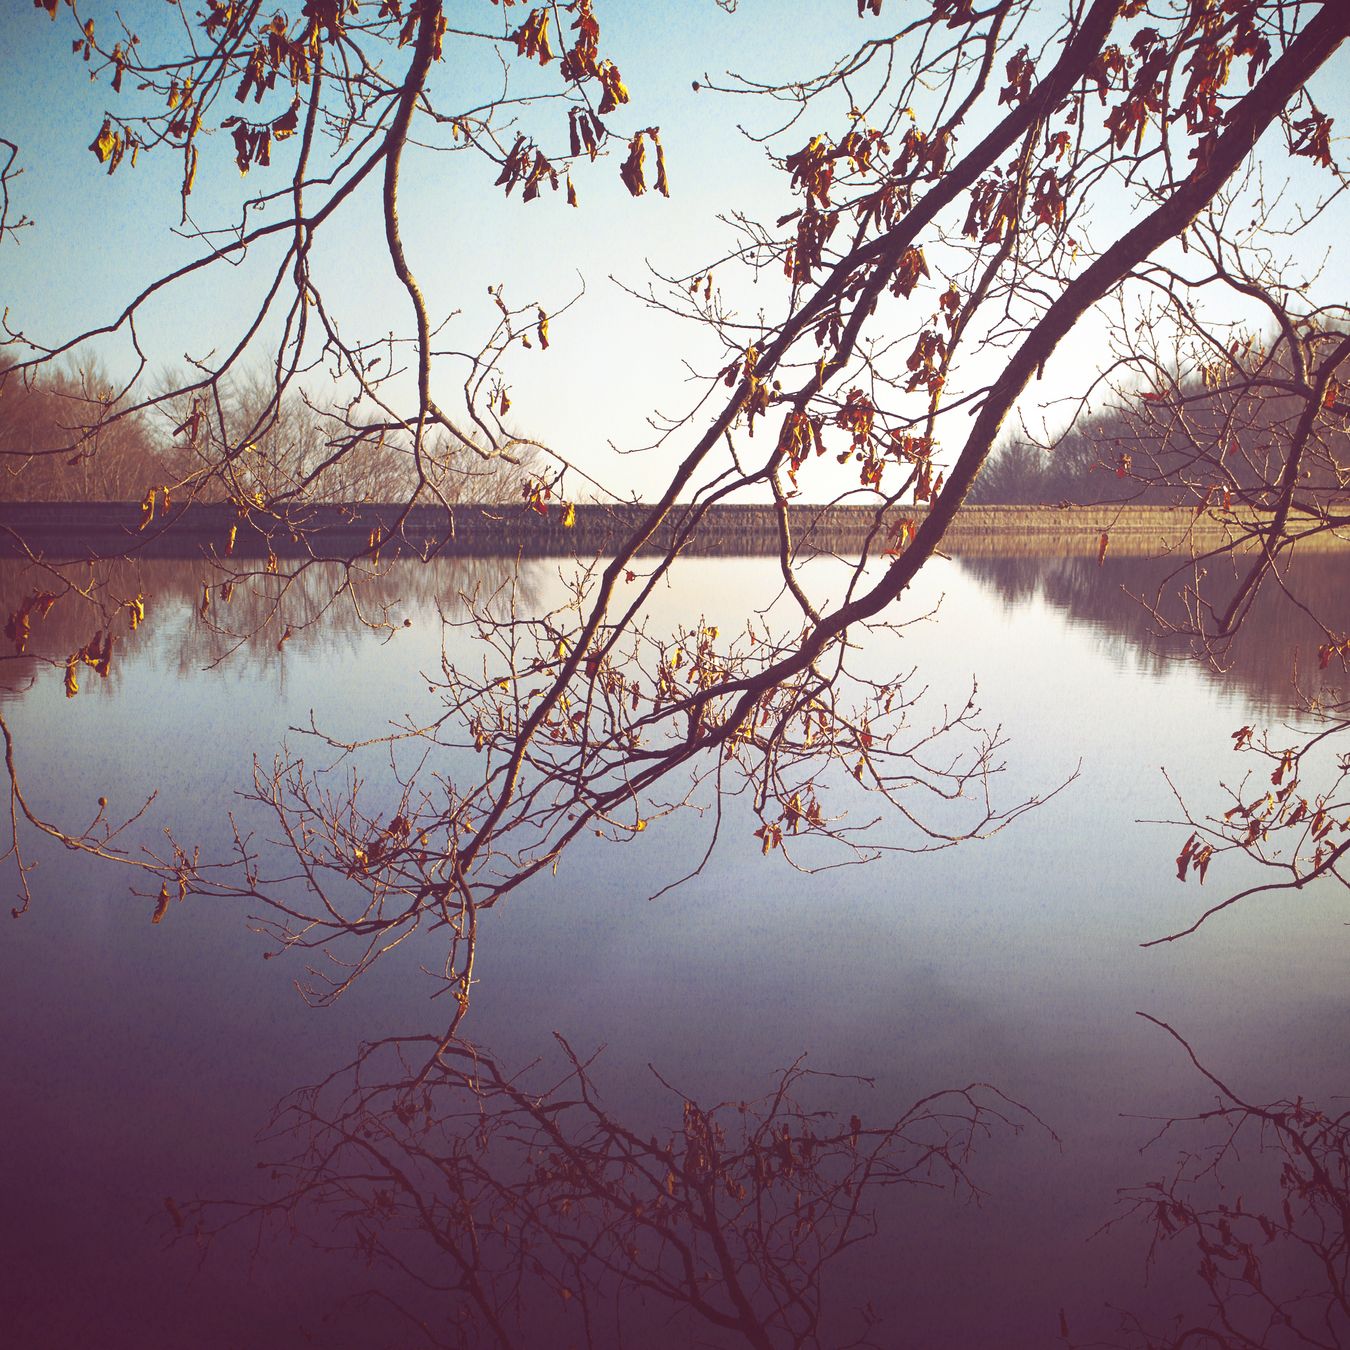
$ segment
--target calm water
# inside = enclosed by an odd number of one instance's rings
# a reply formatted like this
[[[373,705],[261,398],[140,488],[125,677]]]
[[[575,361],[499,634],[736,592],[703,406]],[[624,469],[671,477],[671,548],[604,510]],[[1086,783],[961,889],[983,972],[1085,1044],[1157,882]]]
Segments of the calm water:
[[[705,1104],[756,1098],[804,1051],[812,1067],[875,1079],[872,1088],[823,1083],[823,1103],[880,1122],[935,1089],[986,1081],[1033,1109],[1051,1129],[994,1137],[970,1161],[981,1202],[901,1188],[881,1199],[881,1235],[842,1266],[828,1306],[873,1304],[878,1345],[1034,1346],[1060,1344],[1061,1310],[1076,1342],[1108,1335],[1120,1306],[1164,1318],[1196,1298],[1193,1249],[1147,1269],[1142,1228],[1093,1237],[1116,1211],[1117,1191],[1171,1171],[1178,1150],[1167,1141],[1141,1155],[1157,1117],[1205,1109],[1215,1095],[1170,1039],[1134,1014],[1142,1009],[1182,1031],[1206,1063],[1254,1101],[1301,1094],[1328,1102],[1346,1087],[1345,906],[1336,886],[1238,906],[1183,943],[1143,950],[1139,942],[1177,928],[1249,874],[1217,863],[1204,889],[1177,883],[1173,861],[1187,830],[1139,823],[1176,815],[1161,767],[1196,805],[1221,805],[1216,784],[1236,774],[1229,735],[1245,722],[1276,716],[1294,640],[1272,613],[1226,679],[1145,647],[1146,625],[1122,590],[1144,590],[1138,565],[1001,560],[930,567],[912,612],[941,605],[934,620],[873,639],[863,660],[871,674],[915,667],[934,707],[964,699],[974,678],[986,720],[1008,738],[997,793],[1006,803],[1077,780],[994,838],[935,855],[890,854],[874,864],[805,875],[761,854],[736,808],[710,865],[682,888],[650,901],[706,844],[708,819],[666,818],[629,846],[588,846],[486,917],[468,1034],[506,1066],[555,1056],[555,1030],[584,1054],[605,1046],[593,1073],[608,1109],[642,1133],[679,1127],[681,1103],[647,1068]],[[255,1141],[279,1098],[347,1064],[361,1041],[441,1031],[447,1014],[422,966],[437,963],[435,936],[404,944],[330,1009],[307,1009],[293,987],[303,963],[268,959],[243,906],[189,899],[152,927],[153,900],[128,894],[123,874],[63,851],[35,849],[34,906],[0,940],[5,1147],[0,1173],[0,1323],[20,1346],[428,1345],[374,1290],[389,1293],[431,1326],[451,1326],[451,1301],[388,1272],[315,1250],[353,1235],[302,1209],[289,1232],[243,1224],[206,1252],[174,1235],[166,1201],[266,1199],[277,1145]],[[379,597],[400,627],[389,642],[338,611],[275,651],[275,635],[234,650],[197,622],[195,565],[160,562],[114,579],[120,594],[147,593],[149,620],[123,647],[107,684],[86,671],[80,697],[66,701],[59,670],[11,660],[4,705],[33,807],[60,821],[91,819],[98,795],[127,812],[157,790],[142,826],[223,851],[256,753],[265,763],[302,723],[353,736],[436,708],[424,675],[441,664],[436,597],[473,583],[467,570],[392,577]],[[705,559],[682,563],[666,598],[670,613],[737,629],[772,575],[767,562]],[[692,1344],[696,1336],[658,1307],[636,1310],[632,1345]],[[527,1344],[573,1344],[553,1294],[528,1313]],[[34,643],[63,655],[89,635],[62,631],[59,607]],[[524,590],[545,601],[559,590],[557,564],[527,570]],[[1337,591],[1339,566],[1327,562],[1313,584]],[[7,599],[32,585],[12,571],[0,579]],[[478,580],[498,585],[505,568],[482,564]]]

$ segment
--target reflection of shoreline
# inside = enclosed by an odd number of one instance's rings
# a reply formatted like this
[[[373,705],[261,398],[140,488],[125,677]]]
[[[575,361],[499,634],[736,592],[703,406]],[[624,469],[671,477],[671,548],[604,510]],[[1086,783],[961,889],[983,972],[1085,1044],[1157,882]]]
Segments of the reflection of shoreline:
[[[410,617],[440,609],[451,621],[465,617],[470,607],[515,589],[519,604],[534,609],[542,574],[516,556],[457,555],[422,561],[384,558],[377,566],[279,560],[275,575],[248,558],[151,558],[46,566],[0,559],[0,613],[13,616],[34,593],[56,594],[59,599],[44,616],[33,615],[23,655],[8,642],[0,653],[0,700],[11,698],[42,670],[61,667],[99,633],[115,634],[114,678],[122,655],[163,629],[169,613],[182,630],[180,665],[184,671],[226,659],[247,661],[259,669],[320,641],[398,628]],[[994,552],[953,548],[962,568],[1011,605],[1036,597],[1130,646],[1159,671],[1180,661],[1202,664],[1184,638],[1161,636],[1151,605],[1172,622],[1183,619],[1177,592],[1187,579],[1185,571],[1161,596],[1158,588],[1179,563],[1177,559],[1123,556],[1112,550],[1099,566],[1094,549],[1049,551],[1031,546]],[[1316,684],[1318,634],[1273,583],[1264,588],[1230,652],[1231,666],[1223,676],[1260,704],[1275,710],[1292,704],[1294,671]],[[1300,557],[1284,584],[1335,631],[1350,631],[1350,605],[1342,585],[1344,568],[1339,554],[1326,551]],[[132,631],[127,606],[141,596],[145,606],[144,631]],[[87,671],[81,684],[99,685],[98,677]],[[1209,580],[1220,587],[1217,567]]]
[[[1168,581],[1181,563],[1179,559],[1107,556],[1099,567],[1095,557],[1007,553],[961,557],[962,567],[1009,605],[1027,602],[1038,595],[1048,604],[1127,643],[1158,671],[1177,663],[1190,663],[1201,669],[1213,669],[1185,637],[1161,632],[1160,620],[1181,626],[1195,595],[1183,596],[1183,588],[1195,585],[1187,567]],[[1238,688],[1248,697],[1271,710],[1288,708],[1296,702],[1296,677],[1309,689],[1319,684],[1317,647],[1323,635],[1287,597],[1290,593],[1330,627],[1340,632],[1350,628],[1350,600],[1344,588],[1345,565],[1339,553],[1323,552],[1300,557],[1283,578],[1285,590],[1272,582],[1264,586],[1225,656],[1225,669],[1214,678]],[[1227,598],[1217,564],[1205,579],[1216,598]]]
[[[36,593],[57,597],[45,614],[31,613],[23,654],[7,642],[0,657],[0,701],[15,697],[44,669],[61,668],[99,634],[113,634],[114,645],[108,678],[116,679],[122,656],[163,633],[170,623],[182,631],[177,663],[183,672],[225,660],[244,661],[258,669],[282,661],[287,650],[305,650],[316,642],[399,628],[412,614],[441,612],[452,621],[466,617],[470,608],[514,587],[522,604],[534,605],[536,584],[531,568],[519,566],[516,558],[440,558],[428,563],[396,561],[365,568],[331,563],[283,564],[275,574],[252,566],[244,559],[215,560],[199,557],[194,560],[157,558],[42,566],[0,559],[0,613],[13,616]],[[81,688],[101,686],[98,676],[82,665],[78,672]],[[139,600],[144,612],[132,625],[132,606]]]

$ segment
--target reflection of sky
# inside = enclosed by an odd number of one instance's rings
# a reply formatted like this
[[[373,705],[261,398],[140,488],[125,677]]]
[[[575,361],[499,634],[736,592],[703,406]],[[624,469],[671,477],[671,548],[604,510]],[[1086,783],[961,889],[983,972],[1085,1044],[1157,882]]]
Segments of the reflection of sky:
[[[583,208],[574,212],[552,193],[528,206],[502,197],[487,166],[462,156],[432,162],[414,150],[406,160],[403,222],[411,257],[437,313],[462,312],[437,345],[472,351],[493,313],[485,287],[505,281],[510,300],[556,308],[585,282],[585,302],[554,325],[550,351],[517,354],[507,365],[517,426],[549,440],[624,494],[650,494],[662,482],[664,459],[611,459],[607,443],[632,446],[650,441],[649,416],[682,413],[694,399],[684,362],[719,364],[703,337],[623,294],[610,277],[644,291],[651,267],[672,276],[697,271],[732,245],[717,215],[741,212],[771,220],[794,207],[758,146],[739,135],[737,122],[767,132],[786,112],[691,89],[692,81],[730,69],[751,77],[789,79],[813,71],[878,29],[843,0],[824,14],[819,4],[744,0],[730,16],[709,0],[665,0],[640,6],[599,5],[605,47],[617,61],[635,100],[617,126],[660,125],[670,164],[673,198],[630,200],[617,180],[617,155],[576,177]],[[76,319],[115,312],[144,280],[195,251],[171,233],[178,221],[177,162],[163,151],[109,179],[87,150],[111,93],[84,80],[82,64],[70,55],[66,10],[55,26],[38,12],[9,5],[0,20],[8,77],[0,86],[0,121],[24,152],[15,205],[37,221],[6,254],[4,296],[12,324],[47,342],[68,331]],[[405,327],[406,298],[394,285],[382,253],[373,182],[314,254],[314,271],[346,333],[374,336]],[[242,326],[274,254],[266,249],[148,310],[139,332],[152,370],[202,356]],[[233,223],[244,194],[263,188],[265,170],[237,179],[225,132],[207,139],[193,202],[194,221],[204,227]],[[1102,360],[1101,332],[1090,324],[1047,369],[1031,400],[1048,403],[1084,385]],[[496,90],[496,64],[456,56],[450,99],[471,102]],[[742,315],[776,314],[782,301],[777,279],[736,285],[720,273]],[[1308,161],[1290,162],[1272,143],[1267,198],[1286,173],[1301,196],[1326,186]],[[1329,213],[1300,246],[1308,266],[1340,241]],[[1318,88],[1318,102],[1343,125],[1346,81],[1327,78]],[[913,322],[914,314],[897,307],[879,316],[878,333]],[[1125,216],[1112,196],[1113,217],[1096,221],[1099,247]],[[125,369],[130,352],[120,344],[102,349],[113,368]],[[458,378],[449,362],[439,370],[448,405]],[[783,143],[792,150],[820,127],[803,123]],[[503,22],[501,9],[473,6],[485,25]],[[996,355],[970,367],[982,379],[998,371]],[[822,464],[812,470],[846,486],[844,472]],[[151,8],[149,27],[171,22],[165,6]],[[822,495],[830,479],[817,476],[808,495]],[[279,146],[272,187],[288,158]]]
[[[900,1233],[908,1277],[875,1291],[881,1306],[902,1297],[917,1342],[1046,1344],[1036,1329],[1066,1303],[1075,1326],[1128,1284],[1138,1251],[1082,1242],[1109,1213],[1116,1188],[1155,1170],[1133,1152],[1150,1130],[1120,1114],[1199,1108],[1208,1098],[1173,1046],[1132,1016],[1141,1007],[1183,1028],[1205,1059],[1255,1099],[1300,1091],[1316,1098],[1343,1087],[1344,930],[1332,890],[1240,906],[1185,943],[1143,952],[1136,943],[1177,925],[1243,875],[1216,862],[1205,890],[1177,884],[1171,860],[1185,832],[1136,824],[1171,812],[1160,765],[1201,805],[1233,766],[1228,734],[1251,715],[1250,704],[1189,667],[1152,667],[1033,595],[1010,606],[956,565],[929,568],[911,602],[917,613],[942,598],[939,620],[870,639],[860,655],[870,676],[916,666],[933,705],[963,698],[974,675],[985,717],[1008,737],[999,801],[1048,792],[1082,764],[1077,782],[995,838],[931,857],[894,856],[809,877],[760,855],[742,805],[730,804],[715,859],[695,881],[655,902],[646,900],[700,853],[707,826],[691,816],[660,820],[628,846],[582,843],[558,867],[485,917],[471,1032],[508,1064],[541,1054],[555,1028],[582,1049],[608,1043],[599,1080],[615,1110],[654,1111],[647,1063],[699,1098],[746,1097],[804,1049],[815,1066],[877,1076],[863,1112],[879,1116],[940,1085],[987,1079],[1035,1107],[1065,1138],[1062,1155],[1035,1141],[988,1151],[989,1207],[967,1213],[920,1205],[924,1240]],[[444,1017],[417,965],[437,963],[434,939],[407,945],[328,1012],[306,1012],[288,984],[302,969],[291,958],[264,963],[238,909],[189,901],[151,928],[149,900],[127,897],[123,877],[44,852],[34,912],[9,929],[0,956],[6,1026],[0,1077],[17,1088],[10,1143],[44,1185],[11,1175],[9,1215],[34,1207],[58,1231],[71,1206],[87,1203],[91,1232],[119,1245],[132,1267],[163,1194],[250,1187],[248,1136],[281,1091],[330,1070],[360,1036],[424,1030]],[[233,666],[185,674],[177,647],[190,601],[181,620],[166,612],[125,664],[115,700],[63,697],[58,677],[45,679],[7,711],[35,806],[67,821],[91,814],[98,794],[125,811],[157,787],[146,838],[164,824],[217,855],[228,841],[227,808],[247,827],[250,810],[232,794],[247,783],[254,752],[269,760],[289,728],[314,721],[339,735],[369,733],[405,711],[422,716],[435,707],[420,673],[439,669],[441,632],[429,605],[387,645],[373,636],[289,646],[272,673]],[[773,564],[693,558],[680,564],[654,623],[703,616],[729,633],[743,623]],[[96,1236],[82,1256],[92,1287],[131,1317],[144,1291],[132,1271],[101,1260]],[[22,1251],[23,1287],[45,1288],[47,1247]],[[563,586],[546,563],[532,574],[541,602]],[[962,1284],[973,1252],[982,1253],[979,1288]],[[449,757],[435,766],[453,775],[473,770]],[[208,1298],[212,1275],[184,1298]],[[378,753],[363,764],[379,781]]]

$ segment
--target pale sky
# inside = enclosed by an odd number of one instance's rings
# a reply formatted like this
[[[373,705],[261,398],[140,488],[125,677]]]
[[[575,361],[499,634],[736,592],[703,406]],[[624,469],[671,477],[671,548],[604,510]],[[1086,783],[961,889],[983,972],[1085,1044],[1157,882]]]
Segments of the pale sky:
[[[775,126],[775,107],[690,88],[693,81],[730,70],[770,80],[815,72],[881,26],[858,18],[856,0],[743,0],[731,15],[710,0],[596,1],[603,51],[618,63],[634,101],[610,121],[615,130],[660,125],[673,196],[631,198],[617,180],[622,148],[576,177],[581,209],[548,191],[531,204],[504,197],[481,157],[412,155],[405,161],[403,221],[411,261],[437,314],[462,311],[443,333],[445,347],[473,348],[491,314],[486,285],[506,282],[508,300],[556,310],[585,284],[583,301],[552,324],[550,350],[514,353],[507,367],[516,426],[555,445],[622,494],[652,495],[664,478],[669,454],[617,460],[605,449],[610,440],[627,449],[649,440],[647,417],[683,411],[696,397],[684,362],[709,370],[715,359],[701,333],[635,303],[611,278],[643,290],[652,266],[673,275],[696,271],[733,240],[717,216],[743,211],[769,223],[798,204],[763,152],[735,129],[739,119],[762,131]],[[0,252],[0,296],[13,326],[45,344],[63,340],[78,325],[108,319],[148,279],[201,249],[178,235],[177,159],[164,149],[109,177],[87,148],[114,96],[105,80],[91,85],[71,48],[69,15],[54,24],[29,5],[10,4],[0,14],[0,128],[20,146],[23,174],[12,187],[13,208],[36,222]],[[379,229],[377,185],[372,184],[316,254],[316,276],[349,333],[369,337],[410,328],[408,301],[394,281]],[[251,315],[260,268],[221,267],[147,312],[138,332],[152,367],[178,366],[227,342]],[[207,140],[191,206],[199,226],[229,224],[242,197],[283,184],[290,155],[278,145],[272,170],[255,168],[241,181],[226,131]],[[1031,398],[1052,401],[1084,383],[1102,352],[1100,333],[1090,329],[1073,340]],[[1338,117],[1336,133],[1350,127],[1350,79],[1324,79],[1318,103]],[[437,78],[463,82],[467,98],[493,88],[494,64],[486,53],[479,67],[442,69]],[[762,303],[775,316],[784,296],[777,276],[733,292],[743,313]],[[1342,242],[1346,212],[1338,208],[1299,247],[1308,259]],[[160,0],[134,0],[124,11],[151,31],[173,13]],[[446,362],[437,368],[441,402],[454,404],[454,373]],[[102,353],[115,374],[127,369],[128,347],[121,342]],[[1295,162],[1295,190],[1305,193],[1319,169]],[[780,145],[793,150],[821,128],[807,121]],[[501,10],[477,0],[483,26],[502,23]],[[818,499],[848,483],[838,475],[805,494]],[[1269,172],[1282,176],[1291,162],[1281,152],[1270,157]],[[544,74],[543,87],[557,87],[556,65]],[[895,20],[902,6],[883,8],[883,20]],[[1329,284],[1345,271],[1332,260]]]

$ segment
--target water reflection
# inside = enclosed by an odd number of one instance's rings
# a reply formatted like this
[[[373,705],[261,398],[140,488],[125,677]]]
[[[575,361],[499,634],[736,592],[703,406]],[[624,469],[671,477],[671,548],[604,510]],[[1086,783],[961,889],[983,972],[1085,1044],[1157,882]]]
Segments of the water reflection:
[[[125,560],[96,564],[38,566],[0,559],[0,612],[13,615],[34,594],[49,593],[58,599],[42,617],[33,617],[24,655],[5,649],[0,699],[27,685],[42,665],[61,665],[87,643],[94,628],[116,633],[119,651],[108,672],[114,682],[121,660],[147,638],[131,628],[127,606],[139,596],[149,630],[172,628],[182,673],[229,660],[252,671],[284,663],[286,650],[319,646],[332,650],[366,633],[387,634],[413,619],[441,613],[452,620],[514,589],[525,609],[536,604],[541,584],[558,564],[512,558],[454,556],[423,564],[406,560],[353,568],[333,563],[286,563],[276,575],[259,565],[219,560]],[[1109,555],[1100,565],[1091,556],[959,554],[957,564],[995,592],[1010,609],[1038,598],[1065,612],[1077,624],[1091,624],[1157,674],[1177,662],[1207,663],[1191,643],[1159,632],[1159,619],[1182,624],[1192,580],[1169,559]],[[1291,702],[1293,678],[1315,674],[1322,630],[1350,631],[1350,594],[1344,585],[1345,559],[1333,551],[1302,556],[1281,587],[1265,586],[1218,675],[1266,709],[1284,708]]]
[[[1192,1295],[1203,1294],[1196,1309],[1166,1317],[1157,1310],[1122,1310],[1118,1332],[1103,1340],[1069,1343],[1133,1350],[1209,1345],[1221,1347],[1342,1346],[1350,1342],[1350,1115],[1295,1097],[1265,1103],[1251,1102],[1200,1061],[1191,1045],[1173,1028],[1145,1014],[1139,1014],[1168,1034],[1215,1093],[1212,1107],[1184,1117],[1160,1120],[1146,1155],[1161,1169],[1159,1176],[1121,1190],[1121,1214],[1111,1226],[1136,1224],[1148,1232],[1150,1264],[1195,1271]]]
[[[52,598],[29,617],[22,653],[7,645],[0,657],[0,699],[10,698],[30,684],[43,668],[64,668],[69,657],[91,641],[91,633],[111,635],[115,646],[103,679],[88,679],[89,689],[116,689],[124,662],[157,636],[164,650],[173,649],[180,675],[228,662],[242,676],[256,677],[267,666],[284,666],[286,650],[350,651],[362,635],[386,636],[413,620],[439,614],[454,621],[493,597],[514,591],[523,605],[533,604],[538,567],[519,568],[514,558],[456,556],[425,565],[405,560],[375,566],[286,562],[274,573],[261,564],[240,564],[225,560],[120,560],[88,564],[38,566],[0,559],[0,613],[15,615],[33,595]]]
[[[379,1282],[339,1304],[392,1331],[416,1327],[422,1343],[442,1347],[567,1345],[593,1347],[929,1345],[927,1336],[909,1338],[877,1288],[882,1277],[915,1313],[925,1292],[900,1265],[891,1227],[918,1238],[941,1212],[932,1201],[980,1200],[986,1149],[1030,1130],[1060,1143],[1036,1115],[985,1083],[928,1094],[890,1120],[863,1119],[870,1082],[792,1065],[772,1076],[761,1096],[702,1105],[650,1068],[655,1105],[625,1118],[610,1111],[597,1082],[599,1054],[583,1058],[559,1035],[551,1052],[513,1073],[480,1048],[430,1035],[397,1036],[363,1044],[353,1062],[282,1100],[261,1141],[271,1185],[255,1200],[165,1201],[178,1241],[207,1252],[240,1239],[265,1251],[286,1235],[359,1260]],[[1059,1310],[1059,1342],[1080,1350],[1179,1350],[1183,1347],[1343,1346],[1349,1333],[1350,1122],[1300,1098],[1253,1104],[1213,1073],[1171,1026],[1140,1013],[1180,1046],[1194,1070],[1193,1088],[1218,1090],[1212,1108],[1152,1123],[1145,1155],[1162,1175],[1121,1188],[1118,1212],[1094,1238],[1143,1230],[1151,1285],[1133,1308],[1127,1271],[1118,1270],[1113,1307],[1094,1318]],[[1045,1280],[1044,1295],[1067,1300],[1078,1272],[1070,1265]],[[998,1345],[1052,1343],[1014,1323],[1004,1323]]]
[[[988,1081],[1033,1107],[1062,1137],[970,1134],[970,1108],[894,1139],[893,1179],[919,1180],[930,1161],[948,1189],[877,1188],[878,1237],[839,1253],[816,1340],[837,1345],[833,1311],[861,1310],[876,1345],[1052,1345],[1063,1313],[1073,1343],[1165,1344],[1174,1313],[1209,1317],[1196,1248],[1164,1243],[1146,1283],[1147,1241],[1127,1225],[1093,1241],[1120,1191],[1175,1173],[1172,1134],[1142,1163],[1137,1150],[1157,1128],[1137,1117],[1203,1113],[1215,1089],[1133,1012],[1143,1005],[1182,1030],[1251,1102],[1330,1100],[1343,1086],[1347,1018],[1342,915],[1316,887],[1274,906],[1245,908],[1199,939],[1147,954],[1136,947],[1196,905],[1171,863],[1179,842],[1133,826],[1167,805],[1157,770],[1163,741],[1201,787],[1230,770],[1232,729],[1250,718],[1281,661],[1227,686],[1185,664],[1146,657],[1125,610],[1056,601],[1055,565],[1031,560],[1021,572],[936,569],[919,606],[945,595],[939,623],[909,629],[868,660],[917,666],[939,692],[981,675],[981,700],[1010,736],[1006,792],[1041,791],[1083,758],[1081,783],[1010,831],[974,849],[806,877],[761,855],[733,808],[712,866],[655,905],[644,900],[701,852],[693,826],[662,822],[625,846],[585,846],[491,917],[470,1030],[494,1055],[432,1061],[433,1040],[407,1031],[447,1022],[424,974],[434,943],[408,944],[320,1016],[299,1006],[296,961],[264,961],[240,910],[190,896],[158,925],[104,873],[55,849],[40,857],[46,896],[0,943],[10,1154],[24,1161],[2,1179],[0,1318],[22,1345],[285,1345],[368,1346],[426,1343],[409,1310],[450,1345],[469,1337],[453,1311],[475,1297],[450,1249],[479,1265],[483,1296],[522,1344],[617,1343],[619,1319],[633,1345],[724,1338],[697,1309],[653,1290],[615,1301],[615,1285],[688,1250],[717,1252],[695,1204],[707,1169],[684,1172],[692,1144],[721,1126],[717,1155],[750,1197],[756,1133],[777,1107],[763,1096],[797,1060],[874,1079],[798,1078],[790,1176],[762,1173],[789,1247],[750,1253],[755,1326],[789,1329],[784,1298],[815,1299],[799,1271],[776,1278],[771,1254],[825,1239],[792,1227],[810,1204],[818,1232],[838,1234],[866,1126],[884,1131],[941,1084]],[[365,730],[429,697],[419,671],[440,668],[438,602],[475,584],[434,570],[390,640],[337,611],[276,649],[275,637],[212,669],[218,636],[198,611],[201,564],[184,564],[175,589],[155,567],[109,581],[107,595],[159,597],[100,687],[117,697],[65,700],[58,668],[12,696],[6,713],[53,815],[161,787],[156,809],[218,852],[230,844],[221,801],[247,780],[251,761],[308,720]],[[732,624],[737,599],[763,590],[754,563],[694,561],[673,578],[672,611]],[[224,1234],[199,1266],[192,1228],[219,1226],[224,1211],[191,1209],[198,1195],[259,1204],[248,1225]],[[90,637],[83,623],[45,633],[33,624],[34,649],[57,660]],[[610,1046],[582,1076],[548,1036],[557,1027],[577,1046]],[[681,1216],[668,1238],[645,1228],[633,1259],[634,1208]],[[252,1134],[283,1097],[292,1131],[254,1148]],[[952,1204],[953,1161],[986,1193],[979,1206]],[[1193,1195],[1199,1235],[1214,1246],[1218,1209]],[[1075,581],[1120,592],[1122,561]],[[1127,1308],[1157,1340],[1119,1332],[1110,1306]],[[735,1307],[720,1263],[711,1269],[720,1315]],[[823,1175],[798,1172],[806,1129]],[[745,1213],[723,1183],[717,1223]],[[522,584],[551,586],[546,567]]]
[[[255,1205],[204,1203],[173,1211],[176,1225],[200,1243],[247,1223],[264,1242],[277,1227],[345,1246],[398,1280],[381,1294],[392,1323],[405,1319],[436,1346],[685,1346],[693,1343],[760,1347],[856,1344],[876,1315],[843,1299],[834,1269],[854,1247],[876,1236],[878,1195],[898,1187],[973,1196],[972,1157],[993,1134],[1015,1134],[1038,1121],[1027,1110],[983,1083],[930,1094],[880,1125],[856,1115],[863,1081],[812,1072],[800,1060],[778,1074],[756,1098],[702,1106],[652,1070],[662,1100],[658,1123],[619,1118],[605,1106],[595,1079],[595,1056],[583,1060],[561,1036],[551,1056],[510,1073],[480,1048],[431,1036],[403,1036],[363,1045],[353,1063],[283,1102],[265,1142],[276,1191]]]
[[[961,555],[960,565],[994,589],[1010,605],[1023,605],[1038,597],[1067,613],[1075,622],[1096,624],[1105,639],[1131,650],[1156,674],[1177,661],[1208,666],[1207,654],[1183,637],[1162,633],[1159,619],[1182,628],[1194,603],[1195,578],[1175,560],[1108,556],[1099,566],[1093,558],[1022,554],[1014,556]],[[1258,593],[1251,612],[1230,648],[1223,653],[1223,682],[1242,689],[1258,705],[1267,710],[1285,709],[1294,701],[1294,680],[1316,681],[1318,644],[1324,640],[1324,629],[1339,632],[1350,630],[1350,594],[1345,586],[1346,556],[1329,550],[1305,554],[1285,578],[1283,588],[1271,582]],[[1223,592],[1222,562],[1215,560],[1204,583],[1216,593]]]
[[[22,656],[5,646],[0,700],[27,686],[43,667],[61,666],[98,631],[114,633],[117,651],[107,673],[114,687],[121,663],[147,640],[143,630],[132,628],[128,604],[142,597],[148,629],[172,629],[183,674],[227,660],[253,670],[284,664],[286,648],[347,649],[362,633],[388,634],[418,616],[463,617],[469,607],[516,588],[522,606],[535,605],[541,584],[559,565],[548,561],[456,556],[424,564],[399,559],[374,567],[344,567],[334,563],[282,564],[279,574],[227,560],[140,560],[43,567],[0,558],[0,612],[14,615],[28,598],[45,592],[59,599],[42,617],[34,617]],[[1003,556],[968,553],[957,563],[1014,608],[1039,597],[1129,651],[1156,675],[1178,661],[1206,666],[1206,655],[1182,638],[1161,635],[1157,616],[1180,625],[1188,602],[1181,592],[1192,583],[1170,560],[1106,556],[1106,560],[1034,552]],[[1294,679],[1313,679],[1323,627],[1308,621],[1309,612],[1335,633],[1350,630],[1350,595],[1343,584],[1345,561],[1337,552],[1304,555],[1281,587],[1266,585],[1224,661],[1223,684],[1240,689],[1267,711],[1291,704]]]

